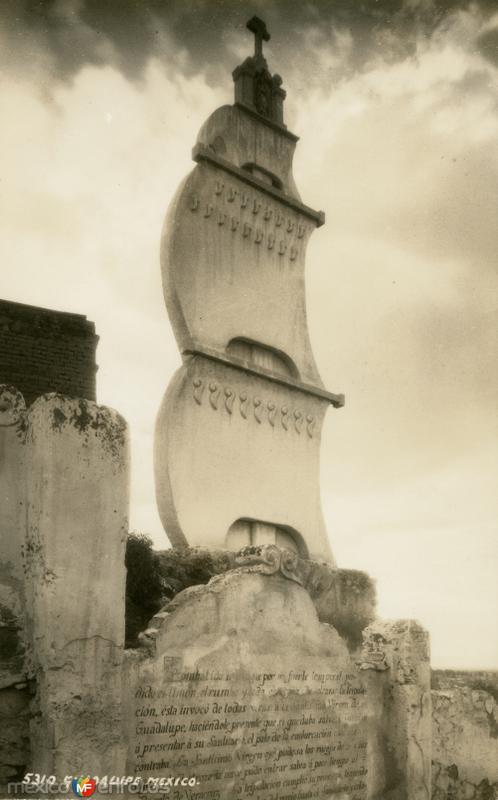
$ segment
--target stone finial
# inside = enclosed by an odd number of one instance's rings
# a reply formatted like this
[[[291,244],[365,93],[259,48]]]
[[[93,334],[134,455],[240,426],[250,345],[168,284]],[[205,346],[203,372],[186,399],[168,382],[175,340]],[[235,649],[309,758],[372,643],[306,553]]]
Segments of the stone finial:
[[[247,22],[246,27],[253,32],[255,37],[255,58],[263,57],[262,42],[265,41],[269,41],[271,37],[266,27],[265,22],[255,15]]]
[[[254,15],[247,23],[247,28],[255,35],[255,49],[254,56],[248,58],[234,70],[233,75],[235,86],[235,103],[242,105],[267,120],[285,128],[283,120],[283,104],[286,94],[282,87],[282,78],[277,74],[272,76],[268,69],[267,62],[263,55],[263,41],[270,41],[270,35],[263,20]]]

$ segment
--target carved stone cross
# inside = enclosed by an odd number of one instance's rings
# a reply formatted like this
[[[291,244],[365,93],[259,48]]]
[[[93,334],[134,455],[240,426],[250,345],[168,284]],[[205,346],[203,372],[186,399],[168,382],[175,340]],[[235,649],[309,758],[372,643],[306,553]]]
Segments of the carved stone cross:
[[[269,41],[271,37],[266,27],[266,23],[257,16],[253,16],[247,23],[246,27],[252,32],[254,33],[255,39],[255,58],[263,57],[263,41]]]

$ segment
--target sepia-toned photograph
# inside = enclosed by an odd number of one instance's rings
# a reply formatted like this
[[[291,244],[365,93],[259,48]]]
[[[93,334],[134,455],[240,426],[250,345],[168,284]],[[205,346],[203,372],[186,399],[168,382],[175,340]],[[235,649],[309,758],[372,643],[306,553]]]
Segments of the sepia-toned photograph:
[[[0,800],[134,797],[149,800],[498,800],[498,0],[0,0]]]

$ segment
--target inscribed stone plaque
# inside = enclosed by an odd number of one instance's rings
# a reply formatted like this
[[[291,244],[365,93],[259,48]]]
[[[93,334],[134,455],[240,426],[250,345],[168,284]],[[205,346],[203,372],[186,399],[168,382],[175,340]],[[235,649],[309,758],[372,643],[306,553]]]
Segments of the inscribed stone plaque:
[[[365,800],[367,784],[367,747],[365,691],[342,640],[332,627],[320,623],[307,592],[297,583],[281,574],[259,574],[254,570],[267,568],[261,565],[249,571],[236,570],[212,580],[208,586],[188,590],[178,597],[154,634],[155,653],[130,665],[127,688],[133,695],[133,719],[129,720],[129,775],[196,779],[195,786],[171,788],[168,797],[192,800],[232,800],[239,797],[260,800]],[[268,548],[274,565],[282,554],[274,547]]]

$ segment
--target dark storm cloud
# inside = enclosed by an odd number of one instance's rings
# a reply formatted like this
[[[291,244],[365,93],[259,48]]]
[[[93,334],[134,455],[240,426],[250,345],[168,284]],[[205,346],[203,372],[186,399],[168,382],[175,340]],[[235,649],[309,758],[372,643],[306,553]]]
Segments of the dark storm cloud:
[[[483,33],[479,38],[478,43],[479,48],[482,55],[495,65],[498,66],[498,27],[496,27]]]
[[[381,51],[385,59],[395,61],[412,53],[419,38],[430,34],[451,12],[469,7],[469,0],[448,0],[430,3],[425,0],[366,0],[360,3],[349,0],[3,0],[1,11],[4,29],[8,35],[9,53],[6,61],[18,69],[20,61],[27,61],[41,51],[49,58],[54,73],[62,79],[71,78],[83,65],[113,63],[129,78],[139,78],[150,56],[158,57],[166,64],[173,64],[181,51],[183,71],[189,72],[206,71],[209,79],[216,80],[217,70],[235,66],[230,46],[236,35],[245,32],[245,22],[254,13],[263,16],[273,34],[274,53],[291,52],[303,46],[303,35],[312,27],[330,47],[334,34],[351,33],[354,43],[349,63],[342,68],[358,69],[375,51]],[[485,34],[480,43],[482,53],[492,61],[497,62],[496,31]],[[480,0],[477,6],[485,17],[496,10],[496,0]]]

